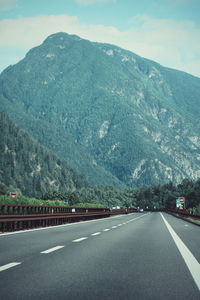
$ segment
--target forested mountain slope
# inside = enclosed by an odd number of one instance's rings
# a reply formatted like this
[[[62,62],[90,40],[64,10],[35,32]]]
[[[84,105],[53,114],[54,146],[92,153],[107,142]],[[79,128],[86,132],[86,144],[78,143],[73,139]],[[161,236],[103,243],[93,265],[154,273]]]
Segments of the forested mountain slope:
[[[31,196],[40,197],[48,191],[57,190],[65,192],[71,192],[81,187],[88,186],[88,184],[84,178],[78,174],[67,165],[67,163],[62,161],[44,147],[40,145],[35,141],[23,130],[14,124],[4,113],[0,113],[0,182],[19,188],[23,194]]]
[[[15,122],[25,129],[37,140],[53,151],[62,159],[67,160],[70,165],[84,175],[93,184],[108,184],[122,187],[126,185],[132,186],[144,184],[153,184],[171,181],[178,183],[184,178],[197,179],[200,175],[200,127],[199,123],[200,107],[200,79],[182,72],[165,68],[154,62],[140,57],[131,52],[112,45],[91,42],[65,33],[57,33],[48,37],[43,44],[30,50],[24,59],[17,64],[6,69],[0,76],[0,96],[1,110],[6,112]]]

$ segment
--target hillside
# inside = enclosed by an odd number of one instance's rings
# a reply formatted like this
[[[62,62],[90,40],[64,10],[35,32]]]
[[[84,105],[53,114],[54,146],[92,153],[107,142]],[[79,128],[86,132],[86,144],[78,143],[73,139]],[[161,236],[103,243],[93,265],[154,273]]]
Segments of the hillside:
[[[184,178],[197,179],[200,175],[200,157],[199,153],[200,141],[200,125],[198,121],[200,113],[200,79],[182,72],[165,68],[154,62],[140,57],[131,52],[112,45],[91,42],[76,36],[63,33],[58,33],[48,37],[43,44],[30,50],[24,59],[17,64],[6,69],[0,76],[0,96],[1,110],[7,113],[18,125],[27,130],[29,134],[56,154],[79,172],[85,175],[88,181],[93,184],[114,185],[118,187],[160,183],[171,181],[178,183]]]
[[[74,171],[64,162],[59,159],[49,151],[32,139],[25,131],[21,129],[12,122],[9,119],[4,113],[0,113],[0,153],[1,151],[0,160],[0,182],[3,182],[7,185],[11,185],[20,189],[23,194],[31,196],[40,197],[47,191],[57,190],[65,192],[70,192],[74,191],[78,188],[88,185],[85,179]]]

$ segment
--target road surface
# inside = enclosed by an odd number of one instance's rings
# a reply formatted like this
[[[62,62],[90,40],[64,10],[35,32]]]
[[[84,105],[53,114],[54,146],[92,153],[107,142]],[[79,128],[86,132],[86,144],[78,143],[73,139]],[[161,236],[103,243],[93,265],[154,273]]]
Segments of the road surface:
[[[183,221],[165,213],[137,213],[112,217],[104,219],[76,223],[49,228],[32,230],[10,234],[0,234],[0,300],[18,299],[35,300],[57,299],[76,300],[101,300],[131,300],[135,299],[156,300],[172,300],[176,299],[185,300],[200,300],[200,227]]]

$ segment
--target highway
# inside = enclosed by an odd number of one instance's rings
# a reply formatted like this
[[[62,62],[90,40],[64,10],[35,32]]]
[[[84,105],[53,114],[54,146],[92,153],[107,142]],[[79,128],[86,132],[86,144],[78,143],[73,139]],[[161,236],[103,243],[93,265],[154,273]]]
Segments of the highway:
[[[131,300],[135,299],[156,300],[196,300],[200,299],[200,227],[176,218],[165,213],[155,212],[148,212],[117,216],[98,220],[75,223],[48,228],[5,234],[0,234],[0,300],[7,300],[58,299],[73,300],[108,300]]]

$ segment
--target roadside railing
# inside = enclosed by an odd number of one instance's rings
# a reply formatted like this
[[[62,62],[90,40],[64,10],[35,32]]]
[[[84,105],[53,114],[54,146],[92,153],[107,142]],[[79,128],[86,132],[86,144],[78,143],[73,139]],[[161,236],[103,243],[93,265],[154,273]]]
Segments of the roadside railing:
[[[174,215],[176,217],[181,218],[195,224],[200,225],[200,215],[192,214],[185,210],[175,209],[166,209],[165,211],[170,214]]]
[[[46,206],[26,205],[4,204],[0,204],[0,232],[4,232],[20,230],[42,227],[59,225],[67,223],[75,222],[85,220],[109,217],[112,215],[132,213],[134,211],[130,209],[111,210],[108,208],[91,208],[71,206]]]
[[[190,213],[186,210],[174,209],[166,209],[166,211],[174,214],[178,214],[183,216],[197,218],[195,219],[200,219],[200,215]]]

